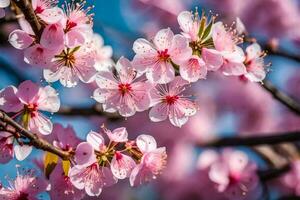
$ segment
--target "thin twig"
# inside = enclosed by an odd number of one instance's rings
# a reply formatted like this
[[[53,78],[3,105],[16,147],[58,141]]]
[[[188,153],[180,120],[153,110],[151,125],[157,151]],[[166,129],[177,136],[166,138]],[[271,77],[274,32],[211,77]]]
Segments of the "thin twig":
[[[202,144],[197,145],[200,147],[217,147],[238,146],[248,146],[267,145],[267,144],[271,145],[289,142],[293,142],[300,141],[300,131],[296,131],[294,132],[284,133],[280,133],[267,136],[257,136],[237,137],[231,137],[219,139],[210,143]]]
[[[293,112],[298,115],[300,115],[300,104],[297,102],[292,98],[283,92],[281,91],[277,88],[269,81],[265,80],[264,82],[263,80],[263,84],[260,84],[263,88],[267,90],[273,97],[284,105],[288,108]]]
[[[292,167],[288,164],[286,165],[285,165],[279,168],[270,169],[261,171],[258,171],[259,176],[262,182],[263,181],[268,181],[279,177],[283,175],[288,172],[291,168]]]
[[[87,107],[78,108],[66,107],[61,107],[59,111],[55,114],[67,116],[102,116],[107,118],[108,119],[113,120],[117,120],[122,118],[121,116],[116,113],[112,113],[104,112],[100,105],[98,104],[93,105],[95,106]]]
[[[45,140],[39,137],[35,134],[27,130],[8,116],[5,112],[1,111],[0,112],[0,126],[6,131],[12,133],[17,133],[25,137],[29,140],[31,145],[38,149],[39,149],[53,153],[65,160],[70,159],[72,155],[70,152],[64,151],[56,147],[49,143]]]
[[[37,37],[39,38],[41,34],[42,28],[42,26],[37,17],[33,9],[31,2],[28,0],[13,0],[13,1],[18,8],[23,12],[25,18],[31,26],[32,29]]]

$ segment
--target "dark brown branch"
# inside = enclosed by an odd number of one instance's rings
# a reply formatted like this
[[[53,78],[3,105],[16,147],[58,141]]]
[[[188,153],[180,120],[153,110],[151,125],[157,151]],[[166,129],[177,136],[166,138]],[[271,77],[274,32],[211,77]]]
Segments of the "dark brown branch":
[[[43,139],[38,137],[37,135],[27,130],[20,125],[11,118],[4,112],[0,110],[0,125],[5,131],[16,134],[20,134],[20,135],[25,137],[29,140],[31,145],[38,149],[39,149],[53,153],[66,160],[71,158],[71,153],[57,148]]]
[[[104,112],[100,105],[99,104],[95,104],[94,106],[83,108],[62,107],[60,109],[56,114],[68,116],[102,116],[107,118],[111,120],[117,120],[122,118],[121,116],[116,113],[112,113]]]
[[[300,62],[300,55],[293,54],[283,51],[279,49],[274,49],[269,45],[262,45],[262,48],[266,51],[268,55],[278,56],[286,58],[293,60],[297,62]]]
[[[232,137],[224,138],[208,143],[204,144],[200,144],[197,146],[202,147],[217,147],[238,146],[251,146],[264,145],[268,145],[266,144],[272,145],[289,142],[295,142],[300,141],[300,131],[296,131],[294,132],[284,133],[280,133],[268,136],[257,136],[237,137]]]
[[[28,0],[13,0],[13,1],[18,8],[23,12],[25,18],[31,26],[32,29],[37,37],[39,38],[41,34],[42,28],[42,26],[39,21],[33,9],[31,2]]]
[[[293,112],[298,115],[300,115],[300,104],[297,102],[292,98],[283,92],[278,89],[270,82],[266,80],[260,85],[269,92],[273,97],[284,105],[288,108]]]
[[[276,168],[262,171],[258,171],[259,176],[262,182],[263,181],[268,181],[279,177],[283,175],[288,172],[291,168],[289,164],[288,164],[286,165],[285,165],[279,168]]]

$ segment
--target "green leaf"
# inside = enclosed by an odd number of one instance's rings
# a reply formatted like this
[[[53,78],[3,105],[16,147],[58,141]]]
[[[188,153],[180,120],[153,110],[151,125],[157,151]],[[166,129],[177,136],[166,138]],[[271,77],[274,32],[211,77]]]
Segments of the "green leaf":
[[[47,151],[44,157],[44,172],[46,177],[49,178],[50,175],[55,168],[58,162],[59,157],[56,155],[52,153],[48,152]]]
[[[210,21],[210,22],[205,29],[205,30],[202,37],[201,38],[202,41],[204,41],[209,38],[206,37],[210,36],[211,30],[212,30],[213,20]]]
[[[71,164],[69,160],[63,160],[62,163],[62,165],[65,176],[68,176],[68,174]]]
[[[28,129],[30,118],[30,113],[25,111],[23,115],[22,116],[22,123],[25,129]]]
[[[206,18],[207,17],[203,16],[202,15],[200,23],[200,27],[198,33],[199,38],[203,38],[201,37],[205,28],[206,22]]]

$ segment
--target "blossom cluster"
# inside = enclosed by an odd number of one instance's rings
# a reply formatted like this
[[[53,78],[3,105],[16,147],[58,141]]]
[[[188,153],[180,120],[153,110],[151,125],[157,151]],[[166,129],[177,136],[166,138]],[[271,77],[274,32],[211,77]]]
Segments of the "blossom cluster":
[[[207,17],[204,14],[200,17],[197,11],[193,13],[186,11],[181,12],[178,16],[178,22],[182,31],[182,34],[174,34],[170,28],[159,30],[151,41],[141,38],[137,39],[133,45],[134,57],[132,61],[122,56],[115,66],[111,59],[112,51],[110,47],[104,46],[101,38],[93,33],[92,26],[92,14],[88,14],[91,8],[83,9],[84,3],[73,3],[66,4],[63,10],[56,6],[54,1],[38,0],[32,4],[36,13],[46,24],[40,36],[36,36],[28,25],[23,25],[23,30],[15,30],[10,34],[9,41],[15,48],[24,50],[24,61],[32,65],[43,68],[45,81],[52,82],[59,80],[63,86],[72,87],[80,80],[85,83],[97,82],[98,87],[94,92],[93,99],[102,104],[105,112],[117,112],[124,117],[129,117],[138,112],[150,109],[149,116],[151,121],[158,122],[168,118],[174,126],[180,127],[186,123],[189,117],[196,114],[198,107],[194,95],[182,94],[191,83],[196,82],[200,79],[205,79],[209,71],[222,73],[227,76],[237,76],[249,81],[258,82],[262,81],[266,75],[266,67],[263,60],[265,54],[257,43],[252,44],[246,48],[245,53],[239,45],[243,40],[242,33],[244,31],[242,23],[238,20],[236,29],[229,28],[221,22],[215,22],[215,16]]]
[[[59,162],[49,176],[49,180],[44,180],[43,185],[49,185],[48,188],[51,199],[82,199],[85,194],[92,196],[99,196],[103,188],[108,187],[117,183],[118,179],[122,179],[129,178],[130,186],[137,186],[156,178],[164,168],[166,164],[166,160],[167,156],[165,147],[157,147],[156,141],[152,136],[143,134],[138,136],[135,140],[129,140],[127,131],[125,127],[118,128],[112,131],[103,126],[103,134],[92,131],[88,134],[84,142],[77,138],[75,131],[69,126],[65,128],[59,124],[55,124],[52,135],[45,136],[47,140],[52,142],[54,146],[63,150],[74,152],[74,160],[75,164],[64,169],[65,164]],[[40,185],[31,186],[36,177],[32,174],[29,176],[19,176],[16,178],[21,180],[11,184],[11,188],[6,188],[0,189],[0,197],[8,198],[13,196],[17,199],[25,196],[36,195],[41,192],[46,191],[47,188]],[[105,142],[104,137],[106,135],[110,141],[107,143]],[[39,190],[34,193],[29,192],[33,189]],[[1,155],[5,150],[1,149]]]
[[[96,74],[97,70],[109,68],[112,62],[110,58],[112,54],[112,49],[108,46],[103,46],[103,41],[102,37],[94,33],[92,29],[93,25],[92,14],[88,14],[92,7],[84,8],[85,2],[76,3],[72,1],[63,5],[63,9],[56,5],[57,2],[52,0],[33,0],[32,4],[34,11],[44,26],[41,33],[37,35],[25,19],[21,18],[19,21],[22,29],[14,30],[9,36],[9,41],[13,47],[24,50],[24,61],[29,64],[44,69],[44,77],[47,82],[54,82],[59,80],[64,87],[74,87],[80,79],[83,83],[89,83],[93,81]]]
[[[220,73],[226,76],[234,76],[253,82],[260,82],[265,78],[267,69],[263,59],[265,54],[257,43],[250,44],[245,50],[241,48],[243,26],[239,20],[234,28],[228,27],[221,22],[215,22],[215,16],[208,17],[187,11],[180,12],[177,19],[182,32],[175,35],[170,28],[162,29],[150,40],[139,38],[133,44],[134,56],[132,60],[122,57],[115,64],[112,58],[112,48],[104,45],[103,38],[93,32],[93,14],[89,14],[92,7],[84,8],[85,2],[72,1],[59,7],[56,0],[32,0],[32,7],[37,18],[42,27],[40,31],[34,30],[24,17],[19,19],[20,29],[15,30],[9,34],[9,43],[17,49],[23,50],[25,62],[43,70],[44,79],[49,83],[58,81],[65,87],[75,87],[79,81],[86,83],[97,83],[92,98],[101,104],[105,112],[117,113],[124,117],[131,117],[137,112],[149,110],[150,121],[157,122],[169,119],[170,123],[177,127],[183,126],[199,109],[195,96],[187,93],[190,84],[206,78],[210,72]],[[51,122],[49,115],[59,111],[60,103],[57,91],[50,85],[43,87],[28,80],[17,86],[8,86],[0,91],[0,109],[9,114],[26,129],[47,141],[59,150],[67,152],[71,155],[70,160],[62,160],[50,152],[46,152],[43,163],[37,163],[44,171],[47,179],[39,183],[33,174],[18,175],[15,181],[10,181],[10,187],[0,187],[0,199],[35,199],[40,192],[48,191],[51,199],[81,199],[85,196],[99,196],[104,188],[116,184],[118,180],[128,178],[131,186],[136,186],[156,178],[166,166],[166,147],[157,147],[157,142],[152,136],[141,134],[134,140],[129,140],[127,130],[123,127],[112,131],[102,126],[102,133],[92,131],[87,134],[85,142],[79,139],[71,126],[65,127]],[[243,153],[237,152],[225,152],[220,155],[215,152],[206,152],[201,154],[199,168],[206,171],[218,192],[227,194],[233,198],[244,196],[246,188],[256,187],[258,177],[252,177],[256,169]],[[8,163],[14,156],[19,160],[23,160],[32,152],[32,144],[20,133],[1,131],[0,136],[0,163]],[[3,8],[9,5],[9,1],[0,1],[0,17]],[[108,142],[103,138],[107,136]]]

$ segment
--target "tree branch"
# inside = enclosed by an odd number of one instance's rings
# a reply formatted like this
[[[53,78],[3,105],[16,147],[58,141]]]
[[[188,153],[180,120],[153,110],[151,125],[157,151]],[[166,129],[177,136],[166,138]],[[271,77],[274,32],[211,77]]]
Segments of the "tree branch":
[[[13,0],[13,1],[18,8],[23,12],[25,18],[31,26],[32,29],[37,37],[39,38],[41,34],[42,26],[37,17],[33,9],[31,2],[28,0]]]
[[[202,147],[217,147],[238,146],[248,146],[267,145],[267,144],[271,145],[288,142],[293,142],[300,141],[300,131],[296,131],[294,132],[284,133],[280,133],[268,136],[257,136],[237,137],[232,137],[224,138],[208,143],[204,144],[200,144],[197,146]]]
[[[104,112],[100,104],[95,104],[94,106],[82,108],[63,107],[61,107],[59,111],[55,114],[67,116],[102,116],[107,118],[110,120],[117,120],[123,118],[117,113],[112,113]]]
[[[268,181],[279,177],[283,175],[288,172],[291,168],[292,167],[288,164],[285,165],[279,168],[270,169],[261,171],[258,171],[259,176],[262,182],[263,181]]]
[[[284,105],[288,108],[293,112],[298,115],[300,115],[300,104],[297,102],[292,98],[283,92],[278,89],[270,82],[264,79],[263,84],[260,84],[263,88],[269,92],[273,97]]]
[[[29,139],[31,145],[38,149],[39,149],[53,153],[65,160],[66,160],[70,159],[72,155],[70,152],[64,151],[58,148],[57,148],[43,139],[38,137],[37,135],[27,130],[7,115],[4,111],[0,111],[0,125],[3,129],[5,131],[9,132],[13,134],[19,134]]]

